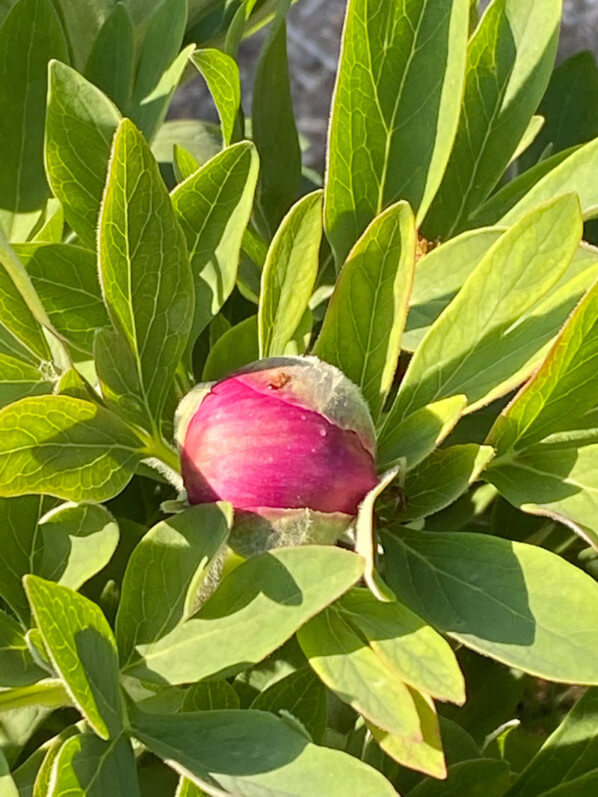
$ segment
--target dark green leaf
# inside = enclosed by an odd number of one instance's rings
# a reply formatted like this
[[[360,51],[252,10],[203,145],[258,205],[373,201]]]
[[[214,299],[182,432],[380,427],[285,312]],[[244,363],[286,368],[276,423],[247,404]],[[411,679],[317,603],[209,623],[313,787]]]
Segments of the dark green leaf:
[[[53,391],[55,383],[48,373],[30,364],[0,352],[0,407],[4,406],[27,396],[45,395]]]
[[[211,349],[205,364],[202,377],[203,381],[216,381],[246,365],[259,359],[258,328],[257,315],[252,315],[233,327],[222,335]]]
[[[118,672],[118,656],[115,641],[107,621],[98,606],[74,591],[29,574],[23,580],[33,613],[48,653],[70,696],[96,734],[103,739],[118,737],[122,729],[122,700],[119,687]]]
[[[188,689],[184,698],[181,710],[183,712],[228,709],[238,709],[240,706],[239,698],[234,688],[225,680],[220,680],[206,681],[195,684]]]
[[[398,598],[441,631],[449,634],[472,649],[537,676],[556,681],[594,684],[598,683],[598,640],[593,632],[598,612],[598,584],[586,574],[560,557],[538,547],[480,534],[416,532],[401,528],[400,532],[384,532],[386,575]]]
[[[510,783],[510,771],[508,762],[487,758],[458,763],[448,768],[447,779],[443,782],[428,780],[422,782],[409,792],[410,797],[464,797],[503,797]]]
[[[290,0],[281,0],[277,14],[259,60],[255,77],[252,96],[252,133],[260,158],[261,166],[259,192],[259,206],[267,229],[273,233],[297,196],[301,179],[301,150],[293,111],[287,55],[285,13],[290,4]]]
[[[8,615],[0,611],[0,687],[19,687],[34,683],[47,675],[44,671],[35,664],[30,652],[21,626]],[[0,690],[0,695],[4,694]]]
[[[125,2],[117,2],[102,26],[94,43],[85,68],[85,77],[111,98],[125,115],[129,108],[133,87],[134,65],[134,31],[131,17]]]
[[[42,551],[42,542],[38,527],[38,521],[41,513],[42,497],[31,495],[12,499],[0,499],[0,549],[2,553],[0,560],[0,595],[25,626],[29,621],[29,605],[22,586],[22,578],[26,573],[35,572],[39,564]]]
[[[407,3],[381,3],[374,9],[367,0],[351,0],[348,6],[330,127],[326,195],[325,228],[339,265],[372,219],[391,204],[401,199],[409,201],[421,222],[440,183],[449,155],[457,126],[464,75],[468,19],[468,0],[417,0]]]
[[[0,51],[2,55],[0,66],[0,213],[5,210],[13,213],[40,210],[44,205],[48,192],[43,160],[44,119],[46,108],[47,80],[47,63],[51,58],[67,59],[66,45],[58,17],[51,3],[46,0],[18,0],[0,27]],[[5,233],[11,238],[12,221],[8,215]]]
[[[309,668],[304,668],[291,673],[274,683],[258,695],[251,705],[252,709],[271,712],[275,714],[281,714],[287,712],[300,721],[303,726],[309,733],[314,742],[321,743],[326,725],[326,718],[327,702],[326,689],[323,684]]]

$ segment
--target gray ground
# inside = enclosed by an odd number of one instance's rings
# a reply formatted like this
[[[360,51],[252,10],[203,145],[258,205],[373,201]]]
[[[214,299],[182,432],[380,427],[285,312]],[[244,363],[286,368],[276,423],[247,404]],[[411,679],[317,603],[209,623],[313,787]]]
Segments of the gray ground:
[[[299,0],[290,11],[288,30],[288,48],[295,108],[300,131],[311,143],[305,161],[320,169],[323,164],[327,121],[339,46],[340,34],[346,0]],[[564,8],[560,58],[582,49],[589,49],[598,54],[598,0],[564,0]],[[180,91],[173,104],[172,115],[215,119],[208,92],[199,76]],[[250,88],[252,69],[259,51],[262,36],[258,35],[243,44],[241,52],[241,64],[246,108],[250,107]]]

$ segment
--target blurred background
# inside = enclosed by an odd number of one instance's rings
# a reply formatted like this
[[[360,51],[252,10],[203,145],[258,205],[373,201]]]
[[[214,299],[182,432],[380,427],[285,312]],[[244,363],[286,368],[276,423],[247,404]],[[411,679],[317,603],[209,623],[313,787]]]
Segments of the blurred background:
[[[288,50],[295,111],[299,129],[309,147],[305,155],[305,163],[320,170],[323,168],[327,122],[339,48],[341,31],[346,0],[298,0],[291,10],[288,20]],[[590,50],[596,55],[598,51],[598,0],[564,0],[564,8],[559,57],[559,61],[580,50]],[[199,75],[179,91],[170,112],[171,117],[191,117],[217,120],[207,89]],[[244,108],[250,108],[252,74],[264,35],[261,31],[241,46],[240,59],[244,92]]]

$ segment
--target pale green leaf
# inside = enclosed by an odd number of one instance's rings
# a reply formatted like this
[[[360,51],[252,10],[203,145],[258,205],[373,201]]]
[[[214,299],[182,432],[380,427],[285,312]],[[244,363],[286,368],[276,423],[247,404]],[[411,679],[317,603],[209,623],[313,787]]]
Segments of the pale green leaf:
[[[26,268],[35,289],[55,329],[79,350],[87,354],[92,354],[95,330],[110,324],[101,295],[95,253],[82,247],[59,243],[26,243],[14,245],[15,251]]]
[[[72,63],[79,71],[83,71],[94,42],[104,22],[112,10],[116,0],[87,0],[73,3],[69,0],[52,0],[62,22],[69,45]]]
[[[190,339],[192,346],[200,333],[218,312],[234,288],[243,234],[250,219],[259,166],[255,148],[248,142],[241,142],[218,154],[173,191],[172,202],[175,214],[183,230],[187,243],[196,296],[195,313]]]
[[[150,645],[166,635],[195,611],[197,597],[210,573],[210,567],[221,552],[227,539],[232,519],[232,510],[229,504],[209,504],[193,507],[157,524],[145,534],[132,553],[125,572],[116,623],[116,633],[122,665],[126,665],[133,657],[137,645]]]
[[[368,587],[377,598],[382,601],[389,599],[387,587],[379,578],[376,572],[376,561],[377,539],[375,531],[375,504],[378,498],[395,479],[399,474],[400,468],[397,467],[382,475],[375,487],[369,491],[358,507],[358,514],[355,523],[355,551],[364,559],[364,578]]]
[[[205,79],[217,109],[221,123],[223,143],[226,148],[234,141],[236,130],[241,104],[241,86],[238,66],[233,58],[220,50],[212,48],[207,48],[194,51],[191,60]]]
[[[388,206],[400,199],[406,199],[415,210],[419,221],[423,218],[439,186],[451,149],[457,127],[464,75],[468,21],[468,0],[418,0],[373,4],[368,0],[351,0],[348,4],[337,80],[334,94],[328,148],[328,169],[326,182],[325,228],[339,265],[372,219]]]
[[[523,3],[518,0],[493,0],[469,42],[464,95],[456,138],[442,183],[425,221],[423,231],[428,239],[446,239],[468,227],[469,217],[475,212],[498,182],[520,142],[547,86],[553,66],[558,40],[562,0],[538,0],[533,3]]]
[[[313,618],[298,631],[297,638],[311,666],[328,688],[366,718],[389,733],[395,733],[415,742],[422,740],[418,713],[409,689],[400,679],[397,672],[388,666],[352,627],[334,605]]]
[[[126,486],[143,454],[143,445],[133,431],[112,413],[92,403],[67,396],[43,396],[23,399],[0,410],[0,496],[17,496],[38,492],[69,500],[103,501],[115,496]]]
[[[118,677],[118,656],[115,641],[107,621],[98,606],[72,590],[29,574],[23,581],[37,625],[41,633],[48,654],[68,693],[96,734],[103,739],[118,737],[122,729],[122,713],[123,709]]]
[[[198,160],[187,150],[178,144],[174,144],[173,151],[173,167],[177,183],[182,182],[192,176],[200,167]]]
[[[42,517],[39,522],[39,532],[42,538],[43,551],[40,563],[33,572],[72,589],[77,590],[108,563],[116,549],[119,538],[118,526],[111,514],[102,505],[86,504],[65,504],[55,508]]]
[[[404,521],[428,516],[443,509],[456,501],[480,475],[494,456],[494,449],[490,446],[482,446],[474,444],[464,444],[438,449],[407,474],[403,489],[404,504],[400,511],[400,518]]]
[[[62,745],[52,764],[52,772],[50,782],[50,797],[122,797],[139,797],[139,786],[137,776],[135,756],[129,740],[123,735],[109,741],[104,741],[89,733],[81,733],[68,738]]]
[[[455,656],[447,642],[418,616],[406,607],[393,600],[383,602],[376,599],[368,590],[361,588],[352,588],[336,602],[335,607],[343,617],[369,645],[386,667],[407,684],[438,699],[463,704],[465,700],[465,683]]]
[[[419,715],[422,740],[414,741],[403,736],[390,734],[368,723],[368,727],[372,735],[382,750],[390,757],[403,766],[422,772],[435,778],[442,779],[446,777],[446,767],[437,714],[432,700],[427,696],[418,692],[412,688],[408,686]]]
[[[592,218],[598,214],[598,189],[592,176],[598,168],[598,137],[576,149],[550,171],[534,184],[532,188],[500,219],[500,224],[509,225],[517,222],[532,209],[544,202],[567,192],[574,192],[578,195],[584,219]]]
[[[0,750],[0,789],[4,797],[20,797],[17,787],[11,775],[9,766],[3,753]]]
[[[362,575],[363,566],[360,558],[353,553],[332,547],[302,546],[294,549],[277,549],[250,559],[225,577],[217,590],[194,617],[177,627],[155,644],[139,645],[137,649],[140,658],[128,666],[128,673],[146,680],[174,683],[185,683],[260,661],[282,644],[305,622],[342,594]]]
[[[482,654],[545,679],[569,683],[598,684],[598,640],[594,631],[598,617],[598,584],[589,576],[560,557],[539,547],[481,534],[418,532],[402,529],[397,532],[383,532],[386,575],[398,598],[437,628]]]
[[[533,115],[515,151],[511,157],[509,165],[518,159],[533,143],[537,138],[545,123],[544,117],[540,115]]]
[[[46,108],[47,80],[47,62],[52,58],[67,59],[66,45],[59,19],[52,4],[44,0],[18,0],[0,26],[0,51],[2,55],[0,66],[0,209],[14,213],[29,212],[42,209],[48,194],[48,188],[44,172],[43,155],[44,119]],[[12,238],[11,223],[4,232]]]
[[[218,125],[194,119],[175,119],[167,121],[161,125],[152,142],[152,150],[161,167],[166,175],[172,175],[173,146],[177,145],[185,148],[200,164],[204,164],[218,153],[221,148],[221,137]]]
[[[413,413],[429,403],[460,394],[467,395],[468,413],[507,393],[530,374],[537,363],[538,349],[534,338],[531,346],[513,346],[513,340],[518,340],[522,318],[557,282],[570,264],[582,234],[578,200],[574,195],[566,195],[535,210],[500,237],[484,256],[454,299],[431,327],[411,360],[395,401],[384,422],[380,437],[380,448],[384,449],[400,438],[402,423]]]
[[[117,130],[100,219],[99,238],[99,269],[103,295],[113,324],[127,341],[135,360],[137,380],[142,391],[141,399],[146,409],[150,428],[158,422],[173,381],[175,369],[187,343],[193,312],[193,286],[184,237],[176,221],[169,197],[150,149],[140,133],[130,121],[124,120]]]
[[[395,377],[401,346],[401,340],[415,268],[415,222],[410,206],[401,201],[374,219],[350,252],[342,269],[326,313],[321,331],[314,347],[314,354],[339,368],[359,387],[368,402],[374,418],[378,416]]]
[[[313,745],[294,725],[267,712],[247,710],[243,711],[210,711],[172,717],[135,713],[133,733],[156,755],[161,757],[178,772],[210,791],[238,794],[258,794],[267,797],[291,793],[300,797],[323,795],[327,797],[346,797],[349,783],[350,793],[364,797],[394,797],[397,793],[382,774],[355,758],[340,751]],[[231,757],[231,749],[237,752]]]
[[[71,701],[61,681],[54,678],[45,678],[41,680],[37,679],[35,683],[25,686],[10,689],[0,689],[0,713],[12,711],[34,706],[54,709],[69,706]]]
[[[103,194],[113,137],[120,120],[118,109],[104,94],[75,71],[59,61],[52,61],[49,68],[49,93],[45,135],[45,161],[48,180],[54,194],[62,203],[66,220],[85,245],[95,249],[98,217]]]
[[[258,313],[258,328],[260,356],[267,357],[282,355],[286,346],[293,336],[308,306],[317,275],[319,252],[322,234],[322,192],[318,190],[307,195],[294,205],[282,221],[271,244],[262,274]]]

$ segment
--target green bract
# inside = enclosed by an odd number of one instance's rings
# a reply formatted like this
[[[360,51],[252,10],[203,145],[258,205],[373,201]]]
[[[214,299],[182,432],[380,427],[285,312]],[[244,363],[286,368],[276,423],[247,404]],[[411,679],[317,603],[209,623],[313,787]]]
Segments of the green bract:
[[[590,53],[576,54],[554,69],[562,0],[348,0],[329,124],[325,169],[305,169],[292,99],[286,20],[292,0],[0,0],[0,795],[10,797],[194,797],[201,794],[389,797],[594,795],[598,786],[598,249],[598,70]],[[284,508],[267,506],[280,529],[251,546],[242,535],[254,507],[215,493],[194,507],[186,501],[179,453],[187,422],[199,404],[193,388],[250,373],[242,389],[268,396],[292,378],[301,388],[285,392],[294,427],[264,399],[238,435],[211,441],[214,462],[231,453],[236,486],[274,484],[284,471],[269,448],[275,429],[289,487]],[[368,447],[369,479],[347,514],[299,506],[297,474],[311,472],[312,495],[328,497],[349,483],[349,456],[311,447],[324,425],[300,435],[296,415],[311,412],[328,419]],[[211,93],[220,124],[194,118],[165,120],[174,93],[192,75]],[[267,24],[247,106],[248,86],[237,57],[242,40]],[[239,424],[233,391],[226,428]],[[252,471],[244,462],[252,436]]]

